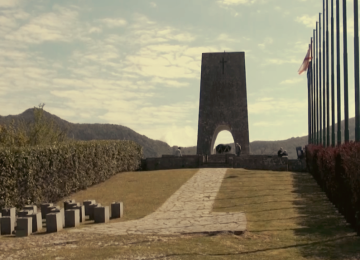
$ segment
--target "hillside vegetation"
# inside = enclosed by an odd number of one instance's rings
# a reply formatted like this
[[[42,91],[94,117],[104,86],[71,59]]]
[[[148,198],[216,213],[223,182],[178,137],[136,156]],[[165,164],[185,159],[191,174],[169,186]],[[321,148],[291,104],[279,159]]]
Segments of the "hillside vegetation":
[[[170,146],[163,141],[150,139],[144,135],[141,135],[129,128],[124,126],[111,124],[78,124],[71,123],[47,112],[41,107],[28,109],[21,114],[17,115],[0,116],[0,125],[9,130],[12,122],[14,122],[14,130],[19,126],[26,126],[22,129],[29,129],[28,126],[32,125],[32,134],[36,136],[47,136],[48,142],[79,140],[87,141],[90,140],[132,140],[139,144],[143,147],[143,158],[160,157],[164,154],[174,154],[178,146]],[[250,143],[250,154],[260,154],[275,155],[280,147],[287,150],[290,159],[296,159],[296,146],[306,146],[308,140],[307,136],[303,136],[284,140],[270,141],[254,141]],[[355,140],[355,118],[349,118],[350,140]],[[182,147],[182,155],[196,155],[196,146],[191,147]],[[51,122],[44,124],[42,128],[36,128],[36,113],[41,114],[41,119],[45,122]],[[16,139],[26,143],[25,133],[19,135]],[[341,122],[342,134],[344,133],[344,121]],[[46,135],[48,129],[55,129],[48,135]],[[234,144],[229,144],[234,152]],[[36,142],[35,140],[39,140],[34,137],[32,142]],[[45,127],[50,124],[54,124],[46,128]],[[334,128],[337,129],[337,123]]]

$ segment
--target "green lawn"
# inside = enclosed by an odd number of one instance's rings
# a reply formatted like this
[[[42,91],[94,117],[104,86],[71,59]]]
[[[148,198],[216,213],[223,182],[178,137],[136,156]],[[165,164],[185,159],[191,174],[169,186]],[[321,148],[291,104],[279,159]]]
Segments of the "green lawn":
[[[310,175],[306,173],[276,172],[270,171],[255,171],[239,169],[228,169],[214,204],[213,212],[245,212],[248,223],[245,234],[238,236],[232,234],[206,235],[175,235],[167,236],[133,235],[119,236],[99,235],[96,239],[74,238],[73,246],[67,245],[53,245],[51,250],[45,250],[39,246],[29,246],[29,242],[19,246],[28,259],[74,259],[255,259],[259,260],[264,259],[336,259],[340,260],[353,259],[360,259],[360,240],[326,198]],[[179,188],[196,173],[198,169],[175,170],[121,173],[102,183],[70,196],[80,202],[86,199],[95,199],[103,205],[109,205],[113,201],[124,201],[124,218],[110,221],[125,221],[144,217],[157,209]],[[12,242],[16,238],[2,237],[0,243]],[[13,249],[14,255],[20,251]],[[67,232],[66,229],[58,233]]]

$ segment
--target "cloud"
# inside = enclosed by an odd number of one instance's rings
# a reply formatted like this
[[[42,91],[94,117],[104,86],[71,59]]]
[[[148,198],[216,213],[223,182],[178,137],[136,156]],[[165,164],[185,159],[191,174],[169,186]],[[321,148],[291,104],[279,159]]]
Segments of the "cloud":
[[[271,64],[281,65],[284,64],[299,64],[299,60],[295,59],[287,59],[289,60],[281,59],[266,59],[265,63],[266,65]]]
[[[273,39],[269,37],[267,37],[262,44],[258,44],[259,48],[264,49],[266,49],[264,48],[268,46],[268,45],[273,43]]]
[[[103,30],[101,28],[95,27],[91,27],[89,30],[90,35],[91,34],[94,33],[99,33]]]
[[[118,27],[122,27],[126,25],[127,25],[127,21],[123,19],[116,19],[107,18],[103,19],[98,20],[105,25],[110,28]]]
[[[312,16],[306,15],[302,15],[304,16],[299,16],[295,18],[295,21],[299,23],[303,24],[307,27],[311,28],[315,28],[316,26],[316,21],[318,20],[318,16],[316,15]]]
[[[229,35],[225,33],[221,33],[216,39],[217,41],[222,42],[241,42],[241,40],[237,38],[230,37]]]
[[[255,0],[219,0],[218,3],[222,5],[229,5],[227,6],[236,5],[243,5],[241,4],[246,5],[253,4],[257,1]]]
[[[161,132],[163,133],[159,139],[159,140],[163,141],[167,143],[171,146],[178,146],[183,147],[196,146],[197,142],[197,130],[190,126],[178,126],[174,124],[171,127],[161,128]]]
[[[261,122],[257,122],[252,125],[255,126],[279,126],[284,124],[284,122],[274,121],[269,122],[267,121],[259,121]]]
[[[1,0],[0,3],[0,8],[11,8],[16,7],[20,5],[20,1],[18,0]]]
[[[69,42],[73,38],[78,35],[78,26],[77,19],[78,13],[75,9],[66,8],[58,6],[54,6],[54,12],[51,12],[39,15],[33,18],[27,23],[21,26],[20,28],[5,36],[6,39],[14,41],[19,41],[27,43],[38,44],[47,41],[54,41]]]
[[[151,80],[152,83],[159,83],[164,86],[167,87],[185,87],[189,85],[189,83],[186,83],[173,80],[168,80],[157,77],[156,77]]]
[[[272,114],[277,113],[283,111],[292,112],[305,111],[307,108],[307,100],[302,101],[298,99],[291,100],[287,99],[283,99],[261,100],[262,99],[258,100],[253,103],[248,104],[249,115],[250,114]]]
[[[299,77],[294,78],[286,80],[280,82],[280,84],[294,84],[304,81],[304,78],[299,76]]]
[[[150,2],[150,4],[152,7],[156,7],[158,5],[156,3],[152,2]]]
[[[264,98],[260,98],[257,100],[263,102],[266,101],[270,101],[274,99],[270,97],[266,97]]]

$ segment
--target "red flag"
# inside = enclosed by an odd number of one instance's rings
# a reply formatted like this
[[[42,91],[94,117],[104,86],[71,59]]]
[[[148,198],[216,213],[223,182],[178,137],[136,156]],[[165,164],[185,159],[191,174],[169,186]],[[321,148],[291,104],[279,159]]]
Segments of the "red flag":
[[[309,63],[312,59],[312,42],[309,46],[309,47],[308,51],[300,68],[298,71],[299,75],[300,75],[305,71],[308,69],[309,65]]]

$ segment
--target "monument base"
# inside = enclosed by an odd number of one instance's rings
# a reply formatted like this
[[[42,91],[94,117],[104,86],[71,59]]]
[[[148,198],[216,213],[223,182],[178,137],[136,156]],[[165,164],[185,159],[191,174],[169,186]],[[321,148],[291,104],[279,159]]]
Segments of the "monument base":
[[[225,155],[186,155],[179,157],[172,155],[164,155],[160,158],[150,158],[142,159],[142,170],[162,170],[171,169],[194,168],[242,168],[252,170],[261,170],[286,171],[307,172],[305,160],[290,160],[287,158],[282,158],[275,155],[243,155],[237,156],[234,154],[227,154]]]

